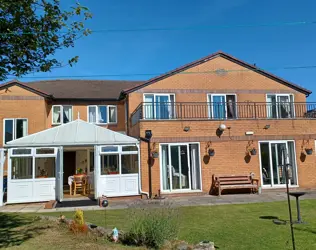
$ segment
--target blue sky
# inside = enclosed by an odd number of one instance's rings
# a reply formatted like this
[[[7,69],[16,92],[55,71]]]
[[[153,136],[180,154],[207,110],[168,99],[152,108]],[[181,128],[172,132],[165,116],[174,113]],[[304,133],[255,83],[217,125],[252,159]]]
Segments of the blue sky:
[[[133,74],[162,73],[217,51],[221,50],[250,63],[255,63],[260,68],[277,68],[291,66],[316,65],[316,23],[307,25],[301,25],[270,27],[214,28],[201,30],[179,31],[159,31],[112,33],[95,33],[78,41],[75,48],[62,50],[57,54],[57,58],[65,61],[72,56],[79,55],[79,63],[73,67],[56,69],[49,73],[40,73],[32,75],[37,77],[94,75],[107,74]],[[316,0],[267,0],[263,1],[251,0],[152,0],[81,0],[80,2],[91,10],[93,17],[86,25],[91,29],[120,29],[198,26],[248,24],[276,23],[302,21],[316,21]],[[277,75],[313,91],[309,101],[316,101],[316,89],[315,80],[316,68],[312,69],[280,70],[270,71]],[[92,79],[149,79],[149,76],[126,76],[124,77],[88,77]],[[71,0],[62,0],[62,6],[66,8],[75,2]],[[40,79],[21,79],[25,81]]]

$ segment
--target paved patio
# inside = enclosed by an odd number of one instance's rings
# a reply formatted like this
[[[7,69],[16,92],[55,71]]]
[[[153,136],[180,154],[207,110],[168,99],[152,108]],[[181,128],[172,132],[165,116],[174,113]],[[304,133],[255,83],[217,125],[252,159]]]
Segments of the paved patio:
[[[207,195],[191,196],[167,197],[164,199],[162,201],[170,201],[173,205],[178,206],[203,206],[214,205],[235,204],[239,204],[256,203],[265,202],[286,201],[287,199],[285,190],[268,190],[258,195],[256,194],[233,194],[223,195],[220,197]],[[21,204],[7,205],[0,208],[0,212],[42,213],[47,212],[52,212],[73,211],[77,209],[88,210],[101,210],[105,209],[96,205],[86,205],[80,206],[80,203],[73,203],[77,206],[71,206],[73,201],[69,200],[69,206],[65,207],[61,207],[52,209],[44,209],[45,203],[37,203]],[[112,200],[114,201],[109,201],[109,205],[106,209],[123,209],[127,208],[138,201],[136,200]],[[301,197],[300,200],[309,199],[316,199],[316,190],[302,190],[302,189],[298,191],[305,191],[308,193]],[[158,205],[161,201],[162,200],[153,200],[150,202],[154,202]],[[139,202],[146,204],[149,200],[139,200]],[[293,197],[291,199],[295,199]]]

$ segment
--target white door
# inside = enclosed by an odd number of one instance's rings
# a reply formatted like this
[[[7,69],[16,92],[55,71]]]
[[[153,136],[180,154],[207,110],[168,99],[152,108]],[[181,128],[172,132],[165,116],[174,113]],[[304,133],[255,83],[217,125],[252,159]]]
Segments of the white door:
[[[295,154],[295,149],[293,141],[272,141],[268,142],[260,142],[260,151],[261,171],[262,185],[265,187],[283,187],[286,185],[285,166],[286,162],[290,164],[289,173],[289,185],[297,186],[297,172]]]
[[[4,150],[2,147],[0,150],[0,206],[3,206],[3,178],[4,166],[5,158],[4,154]]]
[[[56,161],[56,177],[55,179],[56,183],[55,187],[56,195],[56,200],[60,202],[62,202],[63,198],[63,147],[59,147],[58,149]]]
[[[95,199],[98,199],[99,197],[98,192],[99,194],[98,182],[99,184],[100,168],[100,161],[99,148],[98,146],[94,146],[94,191]]]
[[[199,148],[198,144],[180,143],[176,143],[172,144],[161,144],[161,153],[160,157],[161,161],[160,165],[161,169],[161,190],[173,192],[195,190],[201,190],[201,176],[200,163]]]

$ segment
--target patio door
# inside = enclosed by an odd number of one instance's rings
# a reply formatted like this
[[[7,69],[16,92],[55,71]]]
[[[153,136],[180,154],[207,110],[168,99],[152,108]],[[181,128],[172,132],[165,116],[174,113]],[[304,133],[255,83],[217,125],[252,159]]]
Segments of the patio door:
[[[55,177],[56,185],[55,184],[56,199],[57,201],[62,202],[63,198],[63,147],[59,147],[58,149],[56,163],[56,179]]]
[[[290,178],[289,183],[291,185],[297,185],[297,173],[295,156],[294,141],[272,141],[270,142],[260,142],[261,169],[262,185],[268,187],[282,187],[286,185],[285,168],[286,164],[290,164],[289,173]]]
[[[162,144],[161,147],[161,176],[162,181],[161,183],[163,191],[179,191],[200,190],[201,188],[200,169],[198,149],[198,144]]]

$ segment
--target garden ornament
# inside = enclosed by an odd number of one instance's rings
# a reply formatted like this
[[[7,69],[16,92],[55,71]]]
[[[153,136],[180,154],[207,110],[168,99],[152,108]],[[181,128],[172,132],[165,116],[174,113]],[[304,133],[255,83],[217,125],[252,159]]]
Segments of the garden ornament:
[[[114,242],[117,242],[119,237],[119,232],[117,228],[115,227],[112,231],[112,237]]]

